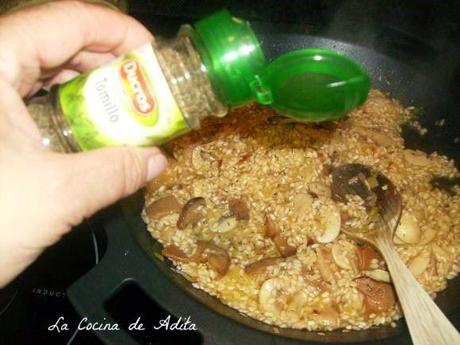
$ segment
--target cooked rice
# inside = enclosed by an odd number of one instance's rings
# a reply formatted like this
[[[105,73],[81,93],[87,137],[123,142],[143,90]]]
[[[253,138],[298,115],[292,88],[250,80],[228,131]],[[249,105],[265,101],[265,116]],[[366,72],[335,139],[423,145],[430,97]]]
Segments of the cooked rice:
[[[174,265],[192,281],[194,286],[218,298],[224,303],[251,317],[279,327],[288,327],[320,331],[336,329],[362,329],[377,325],[390,324],[402,316],[398,304],[377,313],[368,311],[355,279],[364,275],[361,270],[343,268],[329,257],[328,265],[333,277],[327,282],[318,264],[318,250],[325,250],[326,254],[333,245],[339,245],[354,254],[359,245],[342,233],[331,243],[322,244],[315,241],[325,229],[320,216],[330,208],[338,207],[342,215],[342,225],[358,228],[368,223],[367,215],[360,198],[351,198],[347,204],[336,204],[327,193],[332,182],[330,170],[341,164],[360,163],[376,167],[391,180],[402,195],[404,211],[414,215],[423,240],[428,229],[435,230],[435,238],[426,244],[395,245],[404,262],[408,263],[417,256],[429,255],[429,263],[416,278],[430,294],[447,288],[447,279],[455,278],[460,269],[460,195],[458,187],[454,196],[431,186],[430,181],[433,176],[459,176],[454,163],[436,152],[429,155],[405,149],[400,126],[409,121],[413,122],[411,111],[378,91],[372,90],[365,104],[349,114],[347,118],[336,122],[316,125],[295,124],[276,115],[273,110],[255,105],[238,109],[222,119],[207,119],[200,130],[179,138],[166,146],[174,156],[167,171],[147,187],[146,204],[173,194],[182,205],[194,197],[203,197],[206,201],[204,218],[180,231],[176,226],[179,214],[175,213],[156,219],[148,217],[144,209],[143,216],[153,237],[165,245],[175,245],[190,257],[195,253],[198,240],[211,242],[227,252],[231,261],[229,271],[221,278],[209,263],[201,261],[183,262],[175,261]],[[296,248],[296,254],[280,260],[259,274],[246,274],[243,268],[261,259],[281,256],[274,241],[266,235],[265,215],[275,220],[288,245]],[[244,200],[250,210],[249,220],[238,220],[235,228],[221,233],[213,231],[221,216],[232,216],[227,203],[234,198]],[[300,211],[295,202],[297,195],[311,195],[311,205],[302,206],[310,209]],[[374,258],[369,268],[386,270],[384,262]],[[261,297],[262,284],[269,294]]]

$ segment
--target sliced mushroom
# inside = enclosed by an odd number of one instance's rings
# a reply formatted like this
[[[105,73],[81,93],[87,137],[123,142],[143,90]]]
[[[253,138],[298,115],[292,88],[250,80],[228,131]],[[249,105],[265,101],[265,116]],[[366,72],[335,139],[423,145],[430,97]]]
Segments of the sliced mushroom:
[[[390,147],[395,145],[396,143],[394,139],[393,139],[387,134],[383,132],[368,128],[359,126],[355,127],[354,126],[354,131],[358,133],[358,134],[367,138],[374,142],[376,144],[383,147]]]
[[[194,256],[196,260],[197,259],[202,260],[207,262],[209,266],[217,272],[220,277],[224,276],[228,271],[231,261],[229,256],[226,250],[222,248],[207,241],[197,241],[197,250]]]
[[[360,292],[357,289],[350,294],[349,302],[351,307],[353,311],[356,311],[361,312],[364,306],[364,295]]]
[[[322,277],[325,281],[329,283],[333,283],[335,280],[333,271],[331,268],[331,254],[329,248],[328,248],[324,246],[320,246],[317,250],[316,252],[317,254],[317,258],[318,268]]]
[[[430,164],[430,160],[424,152],[416,150],[411,150],[407,149],[403,151],[404,159],[410,164],[417,166],[422,167],[426,166]]]
[[[267,216],[265,218],[265,234],[267,238],[273,239],[276,235],[280,233],[280,230],[277,225],[273,220],[271,217]]]
[[[279,228],[275,222],[268,216],[266,216],[265,221],[265,235],[273,241],[277,249],[283,257],[288,257],[296,254],[297,248],[289,244],[286,237],[282,234]]]
[[[429,243],[433,240],[434,240],[437,234],[437,231],[431,228],[428,228],[422,233],[420,241],[418,244],[421,245],[425,245]]]
[[[265,273],[266,269],[271,266],[275,265],[283,261],[283,259],[278,257],[273,257],[269,258],[265,258],[252,263],[246,266],[244,270],[246,274],[252,275],[255,274],[260,274]]]
[[[331,188],[327,185],[325,183],[319,182],[313,182],[308,185],[308,187],[309,191],[313,194],[317,196],[322,196],[328,198],[332,197],[331,196]]]
[[[395,234],[393,237],[393,243],[397,245],[408,245],[408,244],[400,239]]]
[[[209,266],[217,272],[219,276],[224,276],[228,271],[230,264],[230,259],[228,255],[228,254],[223,255],[219,253],[210,253],[208,256],[208,262]]]
[[[296,253],[297,248],[289,244],[286,237],[279,233],[272,239],[276,247],[280,253],[283,257],[289,257],[295,255]]]
[[[251,157],[252,155],[252,153],[248,153],[250,152],[243,154],[240,158],[238,162],[239,164],[247,162]]]
[[[196,197],[191,199],[186,203],[182,209],[181,213],[177,222],[177,228],[181,229],[185,229],[189,224],[193,225],[197,223],[203,216],[202,208],[206,206],[206,202],[204,198],[200,197]]]
[[[373,269],[375,270],[365,271],[361,272],[366,276],[380,282],[390,283],[391,282],[391,278],[390,277],[389,272],[386,271],[381,269]]]
[[[229,206],[230,212],[234,215],[237,220],[249,220],[250,218],[250,212],[246,202],[243,200],[234,198],[229,200]]]
[[[212,232],[223,233],[228,232],[234,229],[238,224],[238,222],[234,216],[224,216],[220,218],[219,219],[216,223],[212,224],[210,228]]]
[[[339,267],[344,269],[349,270],[353,269],[354,264],[353,260],[355,256],[355,247],[351,244],[347,242],[337,242],[332,245],[331,253],[335,263]]]
[[[192,166],[197,170],[202,173],[207,174],[218,169],[219,167],[219,161],[210,153],[203,150],[200,146],[196,146],[192,152],[191,158]]]
[[[357,254],[358,262],[358,266],[359,270],[369,270],[371,267],[373,262],[380,262],[382,259],[381,255],[375,250],[372,248],[368,246],[364,246],[359,248],[358,247]]]
[[[324,225],[324,230],[322,234],[316,238],[319,243],[328,243],[334,241],[338,236],[340,232],[341,224],[341,215],[339,210],[334,204],[333,207],[322,208],[320,211],[321,218]]]
[[[385,311],[389,309],[394,305],[396,300],[394,292],[392,287],[389,283],[378,282],[370,278],[366,277],[361,277],[354,280],[357,284],[357,288],[364,296],[364,303],[366,310],[368,314],[374,313],[376,314]]]
[[[293,199],[293,203],[294,211],[298,214],[303,214],[308,212],[312,209],[313,199],[311,195],[307,193],[300,193],[295,195]]]
[[[421,236],[421,232],[416,219],[412,214],[407,211],[403,211],[400,221],[397,227],[395,232],[395,236],[402,241],[408,244],[417,244],[420,240]]]
[[[332,173],[332,200],[347,204],[349,195],[358,195],[364,202],[366,209],[370,210],[377,205],[377,196],[375,191],[370,188],[374,181],[379,182],[378,180],[384,180],[384,176],[373,170],[368,166],[360,164],[346,164],[335,168]],[[393,192],[393,188],[388,188],[385,192],[380,194],[392,196]],[[381,198],[383,201],[389,198]],[[391,198],[392,201],[395,198]]]
[[[265,281],[262,285],[260,289],[258,298],[259,302],[259,306],[266,312],[271,313],[275,315],[282,311],[282,306],[278,299],[278,295],[279,285],[276,278],[272,278]]]
[[[301,274],[303,279],[307,284],[309,286],[311,286],[322,292],[329,290],[330,286],[329,285],[322,277],[314,276],[314,272],[310,269],[304,266],[301,270]]]
[[[169,195],[162,198],[156,200],[149,204],[146,208],[146,213],[149,218],[154,219],[159,219],[173,213],[179,213],[182,207],[182,206],[178,201],[175,196]]]
[[[428,268],[431,258],[431,250],[427,249],[423,250],[416,256],[409,261],[408,266],[409,269],[415,277],[421,274]]]
[[[175,261],[187,263],[192,261],[191,257],[187,256],[185,252],[183,252],[180,248],[173,244],[164,247],[162,251],[162,255],[170,259]]]
[[[315,288],[321,292],[324,292],[329,290],[330,289],[330,285],[322,279],[320,278],[318,279],[306,279],[307,283]]]
[[[308,302],[309,296],[307,292],[303,289],[301,289],[293,295],[290,302],[287,307],[288,311],[291,311],[295,313],[292,315],[294,318],[299,317],[300,319],[300,315],[305,306]],[[290,319],[292,319],[291,316]]]
[[[313,309],[313,313],[310,316],[313,320],[317,322],[321,325],[325,327],[336,327],[339,323],[340,319],[340,315],[336,308],[335,307],[331,305],[326,305],[328,306],[325,306],[321,309]]]

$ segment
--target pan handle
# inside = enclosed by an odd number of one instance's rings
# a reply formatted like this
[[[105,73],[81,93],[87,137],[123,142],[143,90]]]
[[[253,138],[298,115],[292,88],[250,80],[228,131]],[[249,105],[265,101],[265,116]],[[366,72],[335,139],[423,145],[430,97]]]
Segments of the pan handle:
[[[134,252],[129,250],[132,239],[126,231],[121,231],[120,226],[112,226],[108,225],[105,229],[112,232],[108,238],[107,249],[105,254],[100,262],[71,286],[67,291],[68,298],[77,311],[83,318],[87,318],[87,323],[109,324],[110,326],[118,325],[118,330],[99,330],[95,329],[94,331],[103,342],[108,344],[123,345],[136,345],[137,343],[133,338],[128,335],[107,312],[105,308],[105,303],[124,285],[134,279],[129,276],[129,270],[125,270],[124,267],[135,267],[135,261]],[[116,216],[111,222],[119,222]],[[120,248],[125,248],[124,253],[120,253]]]

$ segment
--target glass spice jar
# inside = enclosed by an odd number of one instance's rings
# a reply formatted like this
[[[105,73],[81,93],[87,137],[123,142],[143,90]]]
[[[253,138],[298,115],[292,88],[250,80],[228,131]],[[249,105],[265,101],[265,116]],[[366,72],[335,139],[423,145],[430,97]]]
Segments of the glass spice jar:
[[[55,151],[64,152],[84,151],[106,146],[144,146],[159,145],[193,129],[198,128],[202,119],[211,116],[221,117],[226,115],[229,108],[238,106],[254,101],[271,106],[281,114],[295,118],[300,121],[320,121],[338,118],[351,108],[364,102],[370,87],[368,75],[362,68],[346,57],[324,49],[304,49],[285,54],[267,66],[260,44],[248,23],[233,17],[226,11],[221,11],[196,23],[193,28],[188,25],[182,26],[176,38],[169,40],[158,38],[152,42],[130,52],[107,64],[52,89],[47,97],[29,104],[29,111],[39,127],[44,145]]]

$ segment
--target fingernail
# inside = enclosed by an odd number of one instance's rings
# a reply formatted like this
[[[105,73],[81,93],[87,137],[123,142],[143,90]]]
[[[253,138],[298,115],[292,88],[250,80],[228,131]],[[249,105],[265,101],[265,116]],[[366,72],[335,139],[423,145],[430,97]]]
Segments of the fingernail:
[[[147,180],[151,180],[159,175],[166,168],[167,164],[167,159],[161,154],[156,154],[154,155],[148,159],[148,163]]]

